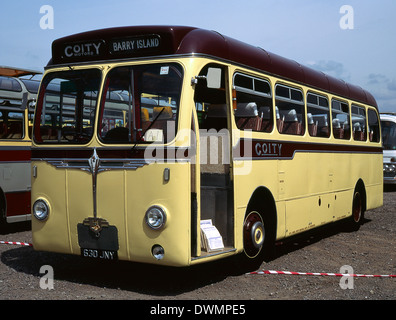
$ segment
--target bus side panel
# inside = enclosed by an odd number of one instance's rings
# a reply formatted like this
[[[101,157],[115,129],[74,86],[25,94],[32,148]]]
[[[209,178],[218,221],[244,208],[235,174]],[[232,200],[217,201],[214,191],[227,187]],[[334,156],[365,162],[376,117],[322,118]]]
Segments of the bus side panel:
[[[366,192],[367,196],[367,210],[382,206],[383,204],[383,154],[379,154],[374,156],[369,156],[370,174],[370,180],[368,186],[366,186],[367,190]]]
[[[236,214],[235,221],[235,246],[239,252],[243,249],[243,232],[242,234],[244,220],[246,213],[247,207],[255,190],[260,187],[264,187],[270,191],[275,201],[278,199],[278,171],[277,160],[244,160],[242,161],[234,161],[234,168],[240,168],[234,171],[238,174],[234,174],[234,186],[235,210]],[[277,238],[281,238],[284,234],[284,229],[285,223],[283,210],[280,211],[277,203]]]
[[[334,194],[334,208],[333,212],[335,221],[338,220],[343,219],[349,216],[351,216],[352,212],[352,203],[353,191],[354,190],[351,189],[344,191],[339,191],[335,193]]]
[[[283,173],[284,194],[283,198],[286,204],[286,235],[290,236],[307,230],[327,223],[333,221],[333,197],[329,193],[333,186],[333,155],[328,153],[316,152],[308,153],[296,152],[292,160],[280,160],[279,171]]]
[[[345,178],[349,180],[350,189],[354,190],[359,179],[363,181],[367,198],[366,205],[367,205],[366,209],[369,210],[382,205],[383,200],[382,190],[383,192],[383,179],[382,158],[381,154],[374,155],[372,154],[353,154],[349,156],[351,163],[349,173]],[[352,199],[350,201],[352,204]]]

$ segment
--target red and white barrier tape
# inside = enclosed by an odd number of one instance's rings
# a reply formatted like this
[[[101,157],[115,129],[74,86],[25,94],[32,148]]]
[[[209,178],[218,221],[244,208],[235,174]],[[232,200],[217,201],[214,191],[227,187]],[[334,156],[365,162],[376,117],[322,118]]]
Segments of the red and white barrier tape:
[[[327,276],[346,277],[354,277],[375,278],[396,278],[396,275],[373,275],[357,274],[353,274],[331,273],[309,273],[299,272],[283,271],[264,270],[260,271],[257,271],[249,273],[251,275],[266,275],[271,274],[271,275],[275,274],[288,275],[296,275],[317,276]]]
[[[1,242],[0,240],[0,244],[6,244],[15,245],[28,246],[32,246],[32,244],[31,243],[19,242],[2,241]]]

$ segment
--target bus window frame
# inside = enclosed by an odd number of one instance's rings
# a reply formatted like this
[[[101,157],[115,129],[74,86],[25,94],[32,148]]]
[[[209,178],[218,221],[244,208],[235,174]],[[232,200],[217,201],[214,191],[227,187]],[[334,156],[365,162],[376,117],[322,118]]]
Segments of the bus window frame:
[[[11,119],[9,116],[10,113],[15,113],[20,114],[22,115],[22,119],[15,119],[19,122],[21,122],[21,128],[22,132],[17,132],[17,134],[21,134],[21,137],[15,138],[14,139],[11,135],[10,137],[11,133],[7,133],[7,137],[1,137],[0,139],[2,142],[13,141],[17,141],[24,140],[26,136],[25,128],[26,120],[27,122],[26,115],[26,109],[22,107],[2,107],[4,108],[0,108],[0,123],[6,123],[9,128],[10,123],[15,122],[13,121],[8,121]],[[15,132],[11,134],[14,135],[16,134]],[[6,114],[6,118],[4,118],[5,116]]]
[[[306,129],[306,104],[304,92],[302,88],[289,84],[282,82],[277,82],[274,87],[274,99],[276,112],[278,117],[279,112],[280,122],[278,126],[278,133],[283,134],[297,136],[304,136]],[[297,120],[293,121],[298,125],[296,129],[297,133],[284,132],[285,128],[285,123],[287,123],[285,117],[285,113],[281,112],[281,107],[280,109],[278,105],[278,101],[282,103],[289,103],[294,104],[300,107],[302,112],[299,115],[296,110]],[[283,96],[277,95],[277,91],[278,87],[283,87],[284,89],[288,89],[289,93],[289,98]],[[297,92],[301,95],[301,100],[293,99],[292,94],[295,90]],[[294,109],[290,109],[289,112],[292,110]],[[300,115],[300,119],[298,118]]]
[[[367,107],[367,132],[369,137],[368,141],[371,143],[380,143],[381,141],[382,134],[381,133],[381,121],[379,113],[373,108],[371,107]],[[373,131],[372,133],[370,126],[370,112],[373,112],[375,115],[377,123],[377,132]],[[374,140],[374,138],[376,135],[378,139]],[[369,131],[370,129],[370,133]]]
[[[269,133],[273,132],[274,128],[274,111],[273,113],[274,98],[273,94],[272,87],[270,80],[256,75],[251,75],[241,71],[235,71],[232,78],[232,88],[235,93],[235,97],[233,97],[234,119],[236,127],[240,130],[251,130],[255,132],[260,132]],[[253,107],[257,113],[256,117],[252,114],[247,117],[241,115],[239,118],[238,109],[238,92],[247,95],[252,96],[252,103],[254,103]],[[267,125],[265,126],[263,122],[264,118],[264,111],[259,110],[268,106],[260,107],[256,104],[257,101],[253,101],[257,95],[258,99],[269,99],[270,101],[268,107],[269,107],[269,120]],[[251,80],[251,89],[245,86],[237,85],[236,83],[236,79],[238,76],[246,78]],[[269,90],[265,92],[257,90],[256,85],[259,82],[265,83],[265,84]],[[240,119],[245,118],[244,123],[250,122],[254,121],[254,124],[247,127],[244,125],[242,126],[238,125],[238,118]]]
[[[308,90],[306,95],[306,99],[307,111],[306,109],[307,117],[307,121],[308,133],[311,137],[320,138],[331,138],[331,133],[332,127],[331,122],[329,98],[323,94]],[[325,125],[319,127],[319,120],[322,120],[322,117],[318,117],[315,123],[315,119],[317,114],[310,112],[311,109],[324,111],[323,116],[324,114],[323,120]],[[310,123],[310,119],[308,119],[308,115],[312,115],[313,126],[309,128]],[[309,98],[313,97],[316,98],[317,103],[309,102]],[[320,98],[325,99],[327,106],[321,105]]]
[[[368,140],[367,138],[368,136],[367,131],[368,127],[367,120],[367,114],[366,107],[362,105],[353,102],[351,105],[350,109],[351,113],[351,121],[352,125],[351,126],[352,136],[354,141],[362,142],[366,142]],[[355,131],[355,124],[358,123],[360,124],[360,121],[354,121],[353,115],[355,115],[355,119],[364,119],[364,124],[363,128],[361,127],[359,128],[364,130],[360,130]],[[358,111],[363,110],[364,112],[364,116],[359,113],[354,113],[354,109],[355,107]],[[359,137],[359,133],[360,131],[360,139]]]
[[[337,97],[333,97],[331,100],[331,113],[333,137],[338,140],[342,140],[349,141],[351,138],[351,108],[348,102],[344,100]],[[342,133],[341,132],[337,132],[336,128],[334,128],[334,121],[336,117],[334,117],[334,114],[340,114],[348,116],[347,121],[347,128],[344,127]],[[338,109],[334,108],[334,103],[339,103],[341,109]],[[343,105],[347,107],[348,111],[346,112],[342,110]],[[342,125],[344,126],[345,124],[345,120]]]
[[[39,99],[36,105],[34,117],[34,125],[35,129],[32,135],[32,140],[39,145],[52,145],[56,144],[61,145],[71,144],[76,145],[86,145],[90,143],[94,137],[94,128],[96,121],[96,117],[97,109],[99,106],[100,95],[99,94],[102,87],[103,73],[102,69],[92,66],[90,66],[83,68],[76,68],[64,70],[55,70],[45,75],[42,80],[39,91]],[[84,101],[87,99],[91,101],[95,100],[95,104],[89,114],[93,114],[93,118],[88,118],[88,120],[92,121],[92,129],[88,139],[83,140],[85,141],[74,141],[66,139],[43,139],[41,132],[43,115],[45,118],[47,114],[46,105],[46,99],[47,95],[52,95],[56,97],[63,106],[67,106],[67,102],[63,101],[65,94],[67,99],[67,93],[62,95],[61,92],[61,86],[59,83],[59,91],[51,89],[48,89],[54,79],[60,79],[66,75],[68,75],[68,72],[79,72],[83,73],[90,72],[97,72],[98,78],[96,91],[96,98],[91,94],[83,99],[79,98],[77,94],[72,94],[70,98],[75,100],[74,104],[70,105],[73,108],[71,116],[74,117],[76,124],[75,132],[73,134],[77,137],[78,134],[77,129],[77,122],[76,118],[80,113],[81,130],[84,130],[84,114],[86,114]],[[55,119],[57,126],[54,126],[55,129],[63,131],[67,126],[59,128],[61,122]],[[78,111],[76,106],[78,100],[82,100],[82,110]],[[63,111],[60,113],[55,113],[55,116],[61,114],[67,118],[68,114],[63,115]],[[66,136],[66,133],[61,133],[61,136]],[[58,85],[53,82],[52,86]],[[94,92],[92,89],[90,92]]]
[[[104,77],[104,84],[102,87],[103,91],[100,100],[98,121],[97,119],[98,126],[96,134],[99,141],[104,144],[108,145],[123,144],[121,145],[134,144],[167,144],[172,142],[176,138],[180,112],[180,106],[182,99],[182,92],[184,85],[185,73],[185,68],[180,62],[174,61],[165,61],[161,62],[151,62],[153,63],[144,62],[137,64],[130,64],[116,65],[107,71]],[[137,91],[139,89],[136,84],[136,79],[131,80],[130,86],[133,97],[129,93],[129,101],[125,101],[125,103],[131,104],[131,120],[129,120],[128,129],[132,128],[132,133],[128,131],[128,138],[125,142],[124,139],[111,141],[111,140],[106,141],[105,136],[102,136],[101,129],[105,115],[107,98],[109,91],[111,73],[116,71],[117,69],[126,68],[133,71],[144,66],[162,66],[173,66],[172,69],[177,69],[176,72],[180,72],[180,81],[178,91],[176,110],[173,114],[172,120],[174,123],[174,135],[169,138],[162,141],[152,140],[154,141],[146,141],[144,138],[147,128],[143,128],[142,119],[142,101],[147,93],[143,92]],[[152,122],[157,119],[152,118]],[[133,128],[130,124],[132,120]]]

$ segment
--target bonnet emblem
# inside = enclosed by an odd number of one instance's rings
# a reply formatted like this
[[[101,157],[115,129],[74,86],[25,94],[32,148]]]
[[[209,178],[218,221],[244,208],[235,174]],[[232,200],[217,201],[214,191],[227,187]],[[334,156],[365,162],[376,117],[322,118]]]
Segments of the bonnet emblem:
[[[100,159],[97,153],[95,148],[92,156],[88,160],[90,171],[92,175],[93,205],[93,218],[88,218],[84,220],[84,225],[88,225],[90,229],[95,235],[95,236],[99,238],[102,227],[106,227],[110,225],[108,223],[105,219],[97,218],[97,175],[99,172],[100,163]]]

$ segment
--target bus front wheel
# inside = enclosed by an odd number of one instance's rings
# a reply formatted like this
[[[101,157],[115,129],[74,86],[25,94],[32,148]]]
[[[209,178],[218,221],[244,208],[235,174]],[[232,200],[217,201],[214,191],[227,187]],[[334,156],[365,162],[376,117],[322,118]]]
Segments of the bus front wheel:
[[[255,258],[259,256],[263,248],[266,236],[264,222],[260,214],[255,211],[251,211],[247,216],[244,223],[243,237],[244,245],[244,250],[247,257],[251,258]]]

